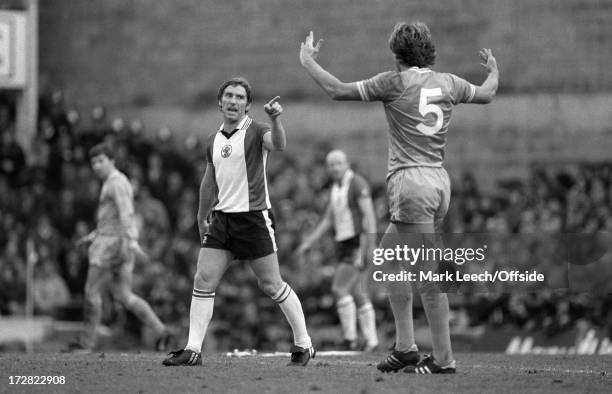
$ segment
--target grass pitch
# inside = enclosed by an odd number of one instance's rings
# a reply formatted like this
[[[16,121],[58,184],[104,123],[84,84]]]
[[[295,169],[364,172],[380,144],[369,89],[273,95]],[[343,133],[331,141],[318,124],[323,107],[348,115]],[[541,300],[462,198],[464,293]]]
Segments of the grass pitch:
[[[473,353],[460,353],[456,355],[458,362],[458,373],[454,375],[415,375],[402,373],[382,374],[375,369],[375,363],[386,356],[384,352],[342,356],[321,354],[304,368],[286,367],[288,357],[260,354],[241,357],[229,357],[225,354],[205,355],[203,367],[165,367],[160,364],[165,355],[153,353],[123,353],[113,352],[82,355],[54,353],[0,353],[0,392],[91,393],[183,393],[201,392],[222,393],[369,393],[487,392],[504,393],[529,392],[612,392],[612,356],[509,356],[501,354]],[[11,385],[9,376],[64,376],[66,383],[62,385]]]

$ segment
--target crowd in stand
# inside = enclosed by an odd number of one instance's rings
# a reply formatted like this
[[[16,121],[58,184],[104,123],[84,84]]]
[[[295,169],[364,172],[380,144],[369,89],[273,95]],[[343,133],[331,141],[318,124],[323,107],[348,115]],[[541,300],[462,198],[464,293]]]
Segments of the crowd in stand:
[[[134,289],[149,301],[163,321],[180,330],[188,326],[190,296],[199,244],[196,217],[199,183],[205,167],[202,139],[193,137],[179,140],[167,127],[150,133],[140,121],[108,120],[103,107],[96,107],[88,117],[66,108],[59,90],[41,100],[38,128],[28,159],[17,141],[10,105],[0,105],[0,315],[22,314],[24,307],[27,264],[34,265],[34,303],[36,313],[51,314],[63,319],[77,319],[87,271],[87,250],[75,248],[75,241],[93,229],[100,184],[91,171],[87,157],[88,148],[105,139],[115,146],[117,167],[128,175],[134,187],[141,244],[151,260],[136,265]],[[528,180],[502,183],[492,192],[481,192],[474,178],[468,174],[454,181],[453,197],[446,225],[448,233],[525,234],[553,234],[563,232],[612,232],[612,164],[601,163],[552,169],[547,167],[535,168]],[[329,289],[333,270],[334,243],[331,237],[325,238],[303,259],[293,254],[303,235],[317,223],[327,203],[329,181],[325,172],[324,157],[330,147],[322,146],[314,149],[310,163],[297,163],[290,154],[274,154],[268,166],[269,187],[275,216],[279,257],[284,277],[300,295],[310,327],[333,325],[337,318]],[[528,293],[469,292],[452,296],[455,311],[468,317],[462,324],[513,325],[528,329],[543,329],[552,334],[571,326],[580,320],[611,330],[612,300],[609,295],[569,294],[567,290],[540,289]],[[278,309],[258,288],[247,264],[237,261],[228,271],[217,292],[215,315],[207,341],[209,347],[220,349],[242,348],[275,349],[289,344],[290,334]],[[374,184],[373,194],[381,234],[387,223],[387,211],[384,185]],[[374,294],[379,321],[393,322],[383,291]],[[111,295],[106,295],[105,321],[110,324],[118,318]]]

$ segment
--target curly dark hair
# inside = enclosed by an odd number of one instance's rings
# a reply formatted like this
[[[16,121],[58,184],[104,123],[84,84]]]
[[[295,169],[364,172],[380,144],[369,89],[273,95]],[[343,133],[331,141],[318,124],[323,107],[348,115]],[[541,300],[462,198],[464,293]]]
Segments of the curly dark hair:
[[[421,68],[430,66],[434,64],[436,55],[435,47],[431,39],[431,33],[426,23],[418,22],[409,23],[401,22],[396,24],[390,36],[389,41],[390,50],[394,53],[395,57],[404,65],[408,67],[416,66]]]

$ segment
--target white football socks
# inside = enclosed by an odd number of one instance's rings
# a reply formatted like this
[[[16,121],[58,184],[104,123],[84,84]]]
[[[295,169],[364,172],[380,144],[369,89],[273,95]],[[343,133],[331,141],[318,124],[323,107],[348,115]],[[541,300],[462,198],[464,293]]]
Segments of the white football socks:
[[[202,345],[209,323],[212,317],[213,312],[215,292],[210,292],[199,290],[194,287],[190,310],[190,322],[188,343],[184,348],[199,353],[201,352]]]
[[[360,306],[357,312],[359,324],[361,330],[365,338],[368,347],[376,347],[379,343],[376,327],[376,320],[375,311],[372,303],[368,301],[364,305]]]
[[[294,338],[294,345],[304,348],[308,348],[312,347],[312,343],[307,331],[304,314],[302,308],[300,300],[295,293],[287,283],[283,283],[278,292],[271,297],[280,307],[291,327]]]
[[[352,296],[350,295],[344,295],[336,302],[336,306],[341,326],[343,338],[346,340],[353,341],[357,340],[357,326],[356,305]]]

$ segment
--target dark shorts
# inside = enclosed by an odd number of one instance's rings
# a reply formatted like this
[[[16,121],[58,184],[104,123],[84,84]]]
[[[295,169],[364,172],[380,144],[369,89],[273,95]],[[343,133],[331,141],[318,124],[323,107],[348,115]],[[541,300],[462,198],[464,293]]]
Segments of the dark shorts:
[[[204,248],[210,248],[228,250],[234,255],[234,258],[242,260],[251,260],[263,257],[273,253],[277,251],[274,231],[275,229],[273,216],[270,210],[264,210],[241,213],[226,213],[219,211],[213,212],[209,229],[204,238],[201,245]]]
[[[336,245],[336,255],[338,262],[358,266],[360,266],[362,255],[361,257],[360,235],[342,241],[338,241]]]

